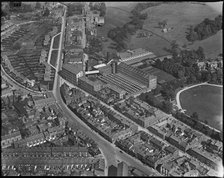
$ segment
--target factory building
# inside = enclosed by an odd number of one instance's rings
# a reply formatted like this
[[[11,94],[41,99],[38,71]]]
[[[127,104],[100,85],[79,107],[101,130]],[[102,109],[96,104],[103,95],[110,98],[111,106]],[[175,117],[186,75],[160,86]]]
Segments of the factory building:
[[[69,82],[75,85],[79,84],[78,83],[78,78],[82,77],[84,74],[83,69],[83,65],[78,63],[79,64],[65,64],[62,66],[62,70],[59,73],[60,76]]]
[[[151,89],[155,89],[157,86],[157,77],[146,73],[136,68],[126,64],[122,62],[117,66],[117,72],[120,73],[121,73],[137,81],[146,86],[147,86],[147,88]]]
[[[97,80],[93,81],[88,78],[84,76],[80,78],[79,79],[78,83],[79,87],[88,92],[92,94],[96,94],[94,93],[102,89],[103,85],[103,83],[101,81]]]
[[[117,175],[118,176],[128,176],[128,165],[124,162],[122,162],[118,164]]]
[[[117,54],[120,58],[120,62],[123,62],[129,65],[135,64],[137,63],[141,63],[139,62],[144,61],[150,59],[154,59],[156,57],[153,53],[141,48],[137,48],[139,49],[129,50],[125,51],[127,52],[122,52]]]

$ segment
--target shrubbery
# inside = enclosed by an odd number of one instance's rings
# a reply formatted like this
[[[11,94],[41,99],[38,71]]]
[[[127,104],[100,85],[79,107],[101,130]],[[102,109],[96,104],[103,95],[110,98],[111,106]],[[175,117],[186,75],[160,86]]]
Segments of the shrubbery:
[[[193,28],[193,26],[190,26],[188,33],[187,31],[187,37],[186,35],[187,40],[192,42],[198,40],[202,40],[207,38],[215,34],[220,30],[223,28],[222,25],[222,16],[220,15],[213,20],[207,19],[209,18],[204,19],[201,23],[197,25]]]
[[[106,12],[106,7],[105,3],[101,2],[103,3],[94,3],[94,5],[91,1],[89,5],[90,6],[90,10],[96,10],[100,11],[100,16],[105,16]]]

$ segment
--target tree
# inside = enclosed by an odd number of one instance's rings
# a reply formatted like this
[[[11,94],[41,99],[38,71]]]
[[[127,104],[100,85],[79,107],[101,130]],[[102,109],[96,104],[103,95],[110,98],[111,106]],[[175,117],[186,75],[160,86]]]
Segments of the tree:
[[[217,78],[218,80],[217,73],[215,72],[213,73],[212,73],[211,77],[211,81],[215,83],[217,83]]]
[[[41,9],[41,5],[40,2],[37,2],[35,8],[37,9]]]
[[[48,17],[50,13],[49,9],[46,7],[44,11],[43,16]]]
[[[188,82],[189,84],[194,83],[195,83],[197,79],[196,80],[195,74],[194,76],[191,72],[190,77],[188,77]]]
[[[178,50],[179,46],[175,40],[174,39],[171,43],[171,52],[174,58],[178,56]]]
[[[203,123],[208,124],[208,121],[206,120],[203,121],[205,122]]]
[[[29,12],[33,11],[33,9],[31,5],[32,4],[23,4],[23,12]]]
[[[90,10],[93,10],[94,7],[93,2],[90,2],[89,4]]]
[[[222,29],[222,16],[218,16],[214,19],[216,20],[211,20],[207,18],[205,19],[200,23],[193,28],[194,27],[190,26],[189,31],[188,33],[187,31],[187,37],[186,35],[187,40],[192,41],[198,40],[202,40],[207,38],[216,33],[221,29]]]
[[[139,17],[139,18],[143,20],[147,19],[148,16],[147,13],[142,13],[144,14],[140,14]]]
[[[200,45],[196,52],[197,53],[200,60],[204,60],[205,58],[204,50]]]
[[[100,3],[100,8],[99,6],[100,12],[100,16],[105,16],[106,12],[106,4],[104,3]]]
[[[164,112],[168,113],[169,115],[171,113],[172,109],[172,103],[170,103],[170,102],[166,100],[167,101],[163,101],[162,107]]]
[[[209,71],[206,76],[206,81],[211,81],[211,75]]]
[[[193,112],[193,114],[191,116],[192,119],[197,120],[198,120],[199,116],[198,118],[198,113],[197,112]]]
[[[167,20],[163,20],[163,21],[158,22],[159,27],[163,29],[164,28],[165,28],[167,24]]]
[[[165,28],[167,24],[167,20],[163,20],[162,22],[163,26],[163,28]]]

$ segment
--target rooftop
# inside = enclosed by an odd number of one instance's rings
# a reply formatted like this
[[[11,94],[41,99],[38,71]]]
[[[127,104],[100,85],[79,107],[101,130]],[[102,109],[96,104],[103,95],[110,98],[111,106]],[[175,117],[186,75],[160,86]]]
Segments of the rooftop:
[[[137,48],[139,49],[129,50],[128,50],[125,52],[118,53],[118,55],[121,59],[121,61],[123,61],[127,62],[132,59],[135,60],[133,59],[140,58],[137,60],[133,62],[132,60],[131,63],[139,62],[139,59],[142,60],[147,58],[145,57],[149,58],[153,58],[156,57],[153,53],[141,48]]]
[[[80,80],[84,81],[91,85],[99,85],[102,84],[100,85],[104,84],[99,80],[91,78],[88,78],[84,76],[79,79]]]
[[[81,71],[83,71],[83,65],[78,63],[76,64],[64,64],[62,68],[64,68],[64,69],[69,71],[74,74],[77,74]]]
[[[48,98],[37,100],[35,100],[35,105],[38,106],[43,105],[43,106],[48,104],[51,103],[55,102],[55,98],[50,97],[52,98]]]

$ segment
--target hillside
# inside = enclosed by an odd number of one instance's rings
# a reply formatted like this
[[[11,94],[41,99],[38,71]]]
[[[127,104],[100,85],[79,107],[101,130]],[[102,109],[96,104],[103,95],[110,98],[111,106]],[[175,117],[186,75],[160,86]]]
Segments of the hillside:
[[[130,49],[141,47],[145,48],[153,52],[157,55],[164,55],[168,52],[163,48],[169,48],[170,44],[165,40],[160,37],[161,36],[170,41],[176,40],[179,45],[182,46],[185,44],[190,48],[196,48],[201,45],[204,49],[204,50],[207,57],[212,57],[217,56],[222,48],[222,33],[220,32],[213,36],[207,39],[191,44],[186,38],[186,34],[187,28],[191,25],[195,26],[206,18],[213,19],[220,14],[220,6],[218,11],[213,6],[187,2],[178,3],[164,4],[158,6],[150,7],[142,11],[144,13],[146,12],[148,14],[148,18],[145,20],[143,28],[154,32],[159,35],[154,35],[148,38],[136,38],[136,35],[134,35],[128,39],[127,44]],[[110,39],[106,37],[109,30],[117,26],[121,27],[126,23],[130,21],[130,16],[129,12],[135,7],[135,3],[111,2],[106,2],[107,10],[105,18],[105,25],[98,28],[98,35],[106,38],[108,42],[104,42],[104,50],[111,50],[111,48],[107,48],[114,42]],[[167,20],[167,27],[173,27],[173,30],[166,33],[162,32],[157,23],[164,20]]]
[[[159,6],[149,8],[143,11],[148,13],[148,18],[149,19],[145,20],[144,28],[151,30],[171,41],[176,40],[178,44],[182,45],[187,44],[185,45],[190,45],[186,38],[186,34],[187,28],[191,25],[196,25],[206,18],[214,19],[216,16],[220,14],[221,13],[206,5],[196,4],[192,4],[188,2],[183,2],[185,3],[168,4],[164,4]],[[158,26],[158,22],[162,21],[163,20],[167,20],[167,27],[173,27],[174,29],[164,34]],[[208,40],[205,41],[207,42],[214,43],[213,48],[217,49],[221,48],[220,43],[221,45],[221,39],[219,39],[220,42],[217,42],[217,37],[215,37],[220,35],[214,35],[216,36],[212,37]],[[199,43],[202,45],[204,40]],[[152,45],[154,44],[150,44],[148,45]]]
[[[123,26],[125,24],[131,20],[129,17],[130,17],[130,14],[121,10],[121,9],[114,7],[107,7],[106,12],[105,19],[105,23],[102,27],[98,27],[97,30],[98,36],[102,36],[108,41],[103,43],[104,49],[103,53],[106,53],[106,51],[111,51],[109,52],[116,51],[108,47],[113,43],[114,43],[112,40],[107,37],[108,31],[118,26],[119,27]],[[125,5],[124,7],[121,8],[125,8]],[[118,4],[113,4],[116,5]]]
[[[213,58],[217,57],[218,54],[222,53],[222,45],[223,47],[222,35],[223,31],[221,29],[218,33],[208,38],[201,41],[197,41],[192,45],[187,46],[191,49],[196,49],[200,46],[203,47],[205,55],[208,58]]]

